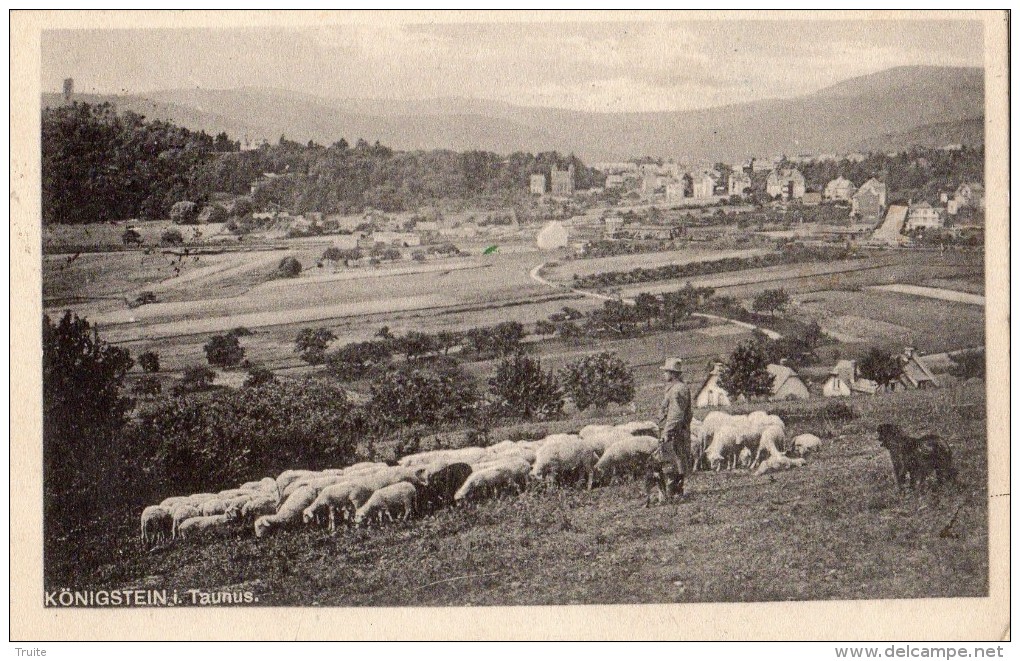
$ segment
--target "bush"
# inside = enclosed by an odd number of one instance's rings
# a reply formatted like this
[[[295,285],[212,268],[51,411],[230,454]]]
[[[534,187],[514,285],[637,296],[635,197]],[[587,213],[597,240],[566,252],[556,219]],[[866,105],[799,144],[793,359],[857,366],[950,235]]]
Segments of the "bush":
[[[767,289],[763,291],[754,298],[752,305],[752,309],[756,312],[766,312],[773,316],[777,312],[783,312],[790,302],[790,296],[783,288],[778,289]]]
[[[210,389],[216,376],[216,372],[209,367],[201,366],[194,366],[185,369],[174,389],[175,394],[186,394]]]
[[[769,362],[768,357],[761,343],[750,340],[738,345],[725,364],[719,380],[720,386],[728,392],[731,398],[743,396],[749,399],[766,395],[771,393],[774,379],[767,369]]]
[[[229,215],[225,208],[219,205],[208,205],[200,213],[198,219],[200,222],[214,224],[223,223],[227,222]]]
[[[255,209],[254,205],[251,199],[246,197],[236,199],[229,214],[236,217],[243,217],[252,214]]]
[[[555,376],[552,371],[543,371],[539,360],[519,353],[501,361],[489,382],[490,390],[496,409],[505,417],[528,420],[535,418],[544,419],[561,413],[564,402],[563,393]]]
[[[374,367],[387,363],[392,355],[391,343],[387,340],[381,340],[347,344],[326,356],[327,372],[335,378],[342,381],[350,381],[362,378]]]
[[[978,349],[962,352],[950,356],[953,364],[949,371],[953,376],[963,380],[973,378],[984,378],[986,369],[985,366],[985,353],[984,349]]]
[[[614,352],[605,352],[597,354],[585,356],[572,362],[560,371],[560,380],[567,393],[571,396],[579,410],[585,410],[590,407],[603,408],[610,403],[627,403],[633,400],[635,393],[633,373],[627,365]]]
[[[323,328],[314,329],[310,328],[305,328],[300,331],[295,340],[295,352],[300,354],[304,361],[312,365],[318,365],[325,361],[327,348],[332,341],[336,340],[336,336],[329,329]]]
[[[97,330],[84,319],[67,311],[57,324],[52,323],[48,316],[43,317],[42,331],[43,433],[43,482],[45,511],[54,518],[46,517],[47,530],[66,529],[77,521],[92,519],[92,506],[110,496],[106,491],[112,466],[118,465],[119,434],[134,403],[122,394],[124,378],[134,364],[127,350],[110,345],[101,339]]]
[[[880,388],[887,389],[902,373],[902,367],[898,356],[883,351],[877,348],[872,348],[865,356],[858,361],[858,369],[862,377],[876,382]]]
[[[442,359],[428,362],[409,362],[388,370],[373,381],[370,388],[371,399],[367,407],[368,418],[379,424],[382,429],[390,429],[411,424],[432,425],[447,424],[468,419],[472,414],[478,401],[478,393],[470,377],[452,360]]]
[[[147,304],[155,303],[158,299],[154,293],[150,291],[142,291],[135,299],[133,303],[130,307],[135,307]]]
[[[291,278],[298,277],[302,271],[301,263],[295,258],[291,256],[289,256],[282,259],[278,266],[278,272],[281,277],[286,277]]]
[[[161,244],[169,246],[180,246],[184,244],[184,239],[182,234],[178,229],[170,228],[161,232]]]
[[[342,388],[321,383],[288,381],[235,390],[226,390],[209,397],[179,397],[143,414],[137,426],[137,439],[147,463],[139,467],[169,492],[184,493],[213,490],[233,486],[261,475],[274,475],[287,468],[302,466],[311,468],[342,465],[353,461],[358,422]]]
[[[253,336],[254,332],[248,328],[243,326],[238,326],[228,331],[228,335],[231,335],[237,338]]]
[[[419,262],[424,262],[426,259],[426,253],[422,250],[418,249],[413,251],[411,255],[413,260]]]
[[[842,402],[828,402],[823,410],[823,417],[827,420],[836,423],[843,423],[854,419],[855,414],[851,406]]]
[[[141,396],[153,397],[162,393],[162,382],[158,377],[147,376],[139,379],[135,382],[132,389],[134,393]]]
[[[393,340],[391,346],[395,352],[404,354],[408,360],[433,353],[439,350],[438,342],[433,336],[417,331],[410,331],[405,335],[397,339]]]
[[[124,245],[143,245],[142,235],[133,228],[129,227],[124,230],[121,237]]]
[[[239,364],[245,356],[245,350],[240,345],[238,338],[231,333],[220,335],[215,335],[203,346],[209,365],[220,367],[231,367]]]
[[[143,370],[148,373],[160,372],[160,367],[159,354],[153,351],[147,351],[139,355],[138,361]]]
[[[247,368],[248,375],[245,380],[242,387],[247,388],[253,388],[272,383],[277,383],[277,379],[275,375],[271,370],[260,364],[252,364]]]
[[[171,207],[170,214],[170,220],[178,224],[192,224],[197,222],[198,214],[198,206],[193,202],[184,200],[177,202]]]

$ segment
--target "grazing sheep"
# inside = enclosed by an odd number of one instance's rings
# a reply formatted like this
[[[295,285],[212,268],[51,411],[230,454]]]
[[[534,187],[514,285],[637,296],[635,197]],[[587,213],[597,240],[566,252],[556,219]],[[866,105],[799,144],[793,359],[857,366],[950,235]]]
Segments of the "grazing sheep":
[[[317,491],[312,487],[303,487],[291,494],[279,508],[275,514],[262,516],[255,521],[254,527],[256,537],[262,537],[270,531],[276,528],[296,525],[301,522],[303,511],[317,498]]]
[[[466,480],[454,495],[454,502],[466,502],[475,501],[494,496],[513,490],[519,494],[523,492],[527,485],[527,472],[519,471],[520,463],[516,471],[513,465],[501,463],[472,472]]]
[[[250,493],[250,491],[243,488],[238,488],[236,489],[229,489],[221,491],[217,494],[218,499],[225,500],[229,500],[235,498],[239,496],[246,495]]]
[[[582,472],[586,478],[588,490],[592,488],[594,477],[594,467],[598,459],[596,454],[588,443],[579,437],[570,435],[555,435],[559,437],[548,441],[538,450],[531,476],[538,479],[548,478],[555,483],[564,477],[575,476]]]
[[[759,465],[754,474],[758,476],[781,471],[796,467],[800,467],[806,465],[806,460],[802,458],[789,458],[781,454],[776,454],[769,457]]]
[[[650,436],[659,437],[660,431],[657,423],[653,421],[635,421],[616,425],[614,428],[619,431],[636,436]]]
[[[315,522],[321,525],[324,517],[328,520],[329,530],[334,532],[338,518],[336,514],[341,513],[343,520],[349,520],[360,505],[367,501],[372,496],[372,491],[366,487],[356,482],[347,481],[327,486],[321,490],[313,503],[303,511],[302,520],[307,524]]]
[[[417,491],[413,485],[406,482],[399,482],[378,490],[357,510],[354,521],[356,525],[364,525],[368,519],[377,518],[381,525],[384,516],[393,521],[395,511],[401,511],[401,517],[404,521],[414,514]]]
[[[191,539],[203,536],[222,535],[232,530],[231,521],[225,514],[196,517],[190,518],[182,522],[179,528],[178,533],[182,539]]]
[[[187,496],[175,496],[173,497],[169,497],[160,502],[159,506],[169,509],[180,504],[191,504],[190,498]]]
[[[246,523],[246,524],[253,521],[260,516],[267,515],[271,515],[276,513],[279,505],[279,500],[276,493],[257,495],[250,500],[239,507],[229,507],[224,513],[233,520],[240,520]]]
[[[467,480],[474,470],[469,464],[459,462],[446,465],[431,465],[419,474],[422,484],[418,492],[418,510],[427,512],[453,504],[455,495]]]
[[[657,446],[659,442],[657,438],[650,436],[632,436],[619,440],[608,447],[594,466],[595,473],[600,482],[606,479],[610,482],[618,476],[627,475],[636,476],[643,471],[647,459]]]
[[[140,521],[141,527],[141,539],[144,544],[151,544],[165,541],[171,537],[173,529],[173,518],[168,508],[157,505],[146,507],[142,512]]]
[[[187,519],[202,516],[202,512],[199,505],[187,503],[179,503],[171,508],[170,512],[172,519],[171,538],[176,540],[180,524]]]
[[[705,451],[705,455],[711,469],[718,472],[726,462],[727,467],[732,468],[738,455],[743,432],[743,425],[728,424],[715,431],[711,442]]]
[[[305,478],[314,474],[314,471],[306,470],[298,470],[293,469],[289,470],[286,470],[276,478],[276,482],[278,493],[283,494],[285,489],[293,482],[298,479]]]
[[[239,509],[253,498],[253,494],[248,494],[233,498],[222,500],[205,501],[201,507],[204,516],[208,516],[226,513],[229,510]]]
[[[218,494],[212,493],[199,493],[188,496],[188,499],[193,503],[197,503],[199,504],[212,499],[218,498]]]
[[[700,445],[707,450],[707,449],[712,442],[715,434],[718,430],[730,422],[732,417],[729,413],[722,411],[714,411],[707,414],[699,426]]]
[[[289,484],[287,488],[283,490],[282,497],[285,499],[302,487],[309,486],[315,488],[317,492],[323,488],[340,482],[349,479],[345,476],[337,475],[324,475],[318,472],[317,474],[300,478]]]
[[[805,433],[797,436],[793,438],[791,444],[792,452],[798,456],[803,457],[812,452],[820,448],[822,443],[821,439],[816,435]]]
[[[606,425],[592,424],[584,427],[577,434],[580,438],[585,439],[599,435],[615,432],[616,428],[612,425]],[[563,435],[557,434],[551,436],[561,436]]]
[[[764,455],[773,456],[782,455],[781,449],[784,445],[785,433],[785,427],[781,425],[770,424],[761,431],[756,454],[751,467],[758,465],[765,458]]]
[[[615,429],[603,433],[590,435],[586,438],[582,437],[582,441],[586,443],[599,457],[613,444],[618,441],[633,437],[632,434]]]

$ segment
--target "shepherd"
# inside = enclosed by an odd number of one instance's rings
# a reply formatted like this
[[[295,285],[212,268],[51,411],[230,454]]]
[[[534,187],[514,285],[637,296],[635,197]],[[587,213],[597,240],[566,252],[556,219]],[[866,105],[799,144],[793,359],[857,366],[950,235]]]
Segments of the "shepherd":
[[[658,463],[661,473],[675,473],[675,479],[666,481],[664,494],[667,498],[676,497],[683,498],[685,477],[692,467],[690,448],[690,430],[692,414],[692,404],[689,386],[683,379],[681,359],[672,358],[666,360],[660,368],[668,385],[666,389],[660,411],[659,425],[661,430],[660,444],[652,454],[653,461]]]

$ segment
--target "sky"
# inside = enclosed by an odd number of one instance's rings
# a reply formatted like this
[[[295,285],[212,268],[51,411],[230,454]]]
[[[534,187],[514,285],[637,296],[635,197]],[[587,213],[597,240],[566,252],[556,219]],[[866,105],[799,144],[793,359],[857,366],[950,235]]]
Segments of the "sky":
[[[983,66],[983,28],[979,21],[796,21],[784,19],[771,21],[490,23],[343,25],[304,28],[57,30],[43,32],[41,59],[42,91],[60,91],[64,77],[74,77],[76,93],[142,93],[158,89],[267,87],[337,98],[421,98],[454,97],[498,100],[515,104],[601,112],[684,110],[810,93],[845,79],[903,65]]]

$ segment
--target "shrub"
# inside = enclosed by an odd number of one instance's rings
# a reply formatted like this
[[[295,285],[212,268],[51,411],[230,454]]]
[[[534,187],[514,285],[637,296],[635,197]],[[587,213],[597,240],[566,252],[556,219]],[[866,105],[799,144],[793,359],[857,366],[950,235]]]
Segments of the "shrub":
[[[254,332],[248,328],[243,326],[238,326],[228,331],[228,334],[233,336],[237,338],[253,336]]]
[[[236,199],[231,209],[230,214],[236,217],[241,217],[246,216],[254,212],[255,207],[251,199],[246,197]]]
[[[330,343],[336,339],[335,333],[325,328],[314,329],[310,328],[305,328],[300,331],[295,340],[295,352],[300,354],[304,361],[312,365],[322,364],[326,358],[326,351]]]
[[[535,325],[535,333],[539,335],[553,335],[556,331],[556,326],[552,322],[545,320],[539,320]]]
[[[478,401],[478,393],[470,377],[452,360],[442,359],[426,363],[420,362],[404,363],[388,370],[374,380],[370,387],[371,399],[367,407],[368,417],[384,428],[393,428],[412,424],[433,425],[451,423],[468,419],[472,414]]]
[[[143,370],[148,373],[160,372],[160,367],[159,354],[153,351],[146,351],[138,356],[138,361]]]
[[[773,316],[777,312],[782,312],[789,304],[790,300],[790,296],[783,288],[778,289],[767,289],[763,291],[754,298],[752,305],[752,309],[756,312],[766,312]]]
[[[348,344],[327,355],[326,360],[327,370],[330,375],[342,381],[350,381],[364,377],[372,368],[387,363],[392,355],[391,343],[385,339],[381,341],[370,341]]]
[[[964,380],[972,378],[985,378],[985,353],[984,349],[977,349],[963,352],[950,356],[953,364],[949,371],[953,376]]]
[[[564,402],[563,393],[553,371],[543,371],[540,361],[522,354],[517,354],[500,362],[494,374],[489,380],[490,392],[497,410],[505,417],[529,420],[535,417],[542,419],[559,414],[562,410]]]
[[[291,278],[298,277],[302,271],[301,263],[293,256],[283,257],[278,266],[278,272],[281,277],[286,277]]]
[[[205,366],[194,366],[185,369],[174,389],[175,394],[183,394],[202,391],[211,388],[214,380],[216,376],[216,372],[210,368]]]
[[[122,241],[125,246],[134,244],[135,245],[143,245],[142,235],[133,228],[127,227],[121,235]]]
[[[627,403],[633,400],[635,393],[633,373],[623,360],[611,351],[585,356],[570,363],[560,371],[560,380],[566,391],[572,398],[579,410],[585,410],[590,407],[603,408],[610,403]]]
[[[42,331],[43,433],[43,482],[46,512],[56,518],[45,518],[48,530],[55,523],[60,529],[91,517],[89,506],[110,496],[105,492],[110,465],[117,463],[119,432],[126,423],[134,401],[122,395],[124,377],[134,364],[127,350],[110,345],[101,339],[96,328],[73,313],[67,311],[57,324],[52,323],[48,316],[43,317]]]
[[[209,205],[202,209],[198,217],[198,220],[203,223],[217,224],[227,222],[229,215],[225,208],[219,205]]]
[[[275,375],[271,370],[260,364],[252,364],[247,369],[248,375],[245,380],[242,387],[247,388],[253,388],[262,386],[271,383],[276,383],[277,379]]]
[[[146,376],[137,380],[133,385],[132,391],[139,396],[153,397],[162,393],[162,382],[158,377]]]
[[[769,362],[768,357],[761,343],[751,340],[738,345],[725,364],[719,380],[720,386],[728,392],[732,398],[743,396],[750,399],[771,393],[774,379],[767,369]]]
[[[897,356],[883,351],[877,348],[871,348],[869,352],[858,361],[858,369],[862,377],[876,382],[880,388],[887,389],[902,373],[902,366]]]
[[[851,406],[843,402],[834,401],[827,403],[823,410],[823,417],[827,420],[838,423],[848,422],[854,418],[855,414]]]
[[[209,365],[220,367],[231,367],[239,364],[244,357],[245,352],[237,337],[231,333],[220,335],[215,335],[203,346]]]
[[[177,493],[215,489],[237,484],[259,475],[276,474],[286,468],[297,466],[320,467],[340,465],[353,460],[357,433],[357,420],[342,388],[323,383],[289,381],[220,392],[209,397],[178,397],[143,414],[138,423],[137,438],[147,462],[138,468]]]
[[[170,214],[170,220],[178,224],[192,224],[197,222],[198,210],[196,203],[184,200],[176,203],[171,207]]]
[[[131,307],[135,307],[143,305],[157,302],[157,297],[152,291],[141,291],[135,299]]]
[[[418,249],[413,251],[411,255],[413,260],[419,262],[424,262],[426,259],[426,253],[422,250]]]
[[[161,232],[161,244],[169,246],[179,246],[184,244],[184,239],[182,234],[178,229],[170,228]]]
[[[392,341],[392,347],[395,352],[403,353],[408,360],[438,351],[438,344],[436,340],[433,336],[417,331],[410,331],[405,335]]]

